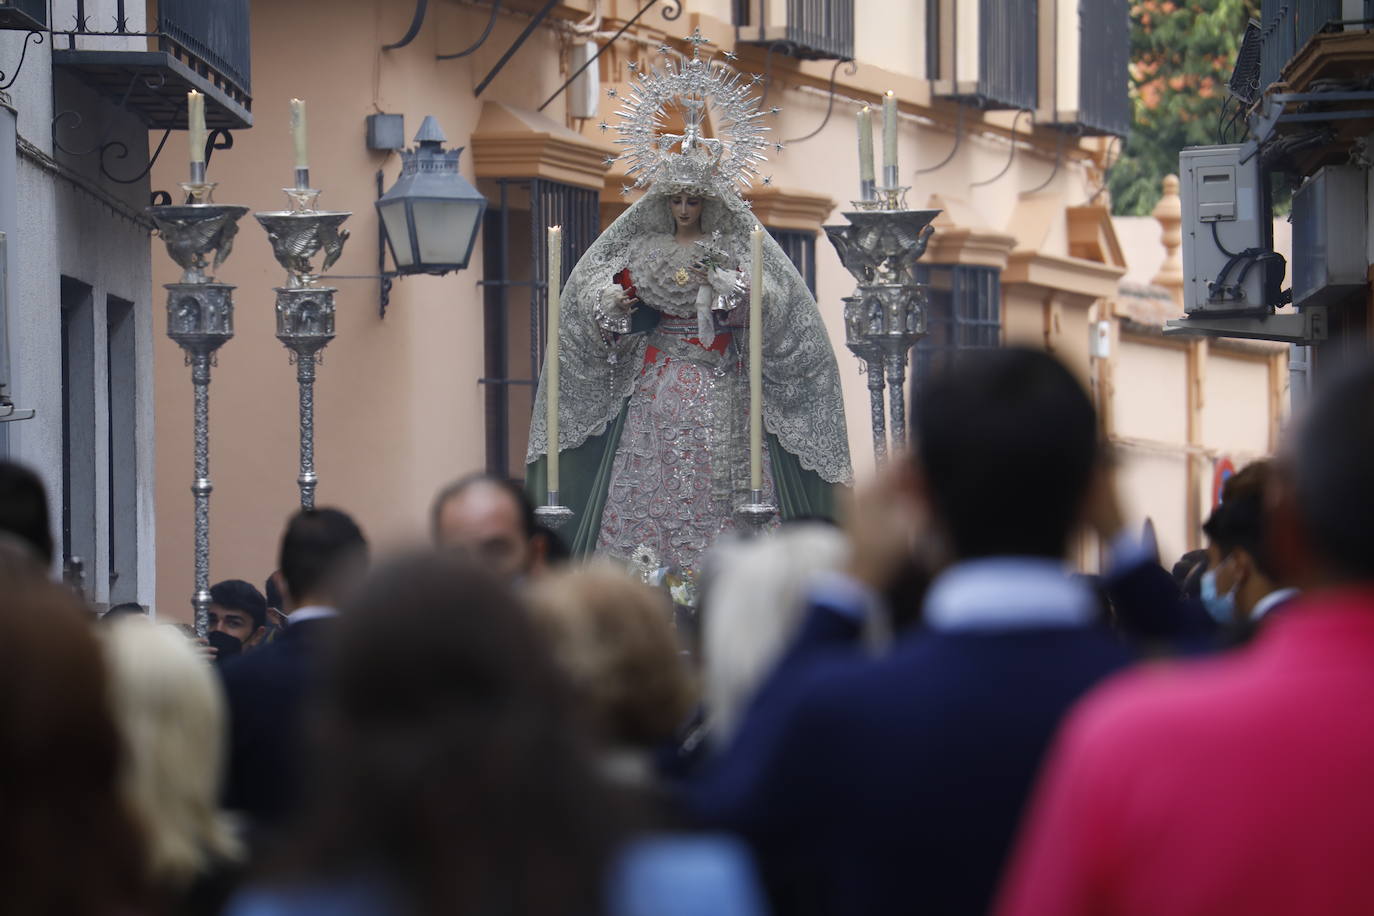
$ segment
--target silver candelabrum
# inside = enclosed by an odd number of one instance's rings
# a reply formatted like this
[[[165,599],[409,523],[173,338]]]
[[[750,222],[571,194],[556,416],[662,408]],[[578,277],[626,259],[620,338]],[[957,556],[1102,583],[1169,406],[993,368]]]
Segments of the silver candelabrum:
[[[867,206],[845,214],[850,224],[823,227],[844,264],[859,283],[854,295],[844,298],[846,344],[864,364],[868,379],[875,458],[882,465],[888,456],[888,424],[885,418],[890,405],[890,430],[893,449],[906,444],[905,381],[910,350],[926,332],[926,287],[916,279],[916,262],[924,252],[934,229],[930,224],[941,211],[897,208],[901,197],[891,195],[892,209]]]
[[[320,191],[309,187],[309,169],[296,169],[296,188],[283,189],[292,205],[289,210],[255,213],[256,217],[266,231],[276,259],[288,273],[288,285],[276,288],[276,336],[290,352],[290,360],[296,365],[299,402],[299,467],[298,482],[301,508],[313,509],[318,481],[314,460],[314,409],[313,392],[317,363],[322,360],[321,351],[335,337],[335,288],[318,286],[319,276],[336,262],[350,233],[339,227],[352,213],[315,210]],[[313,267],[313,259],[323,251],[324,257],[318,274]]]
[[[239,219],[248,211],[246,207],[214,204],[210,199],[215,184],[206,181],[204,163],[191,163],[191,181],[181,184],[190,202],[180,205],[154,206],[147,209],[171,257],[184,271],[179,282],[167,284],[167,335],[185,350],[187,364],[191,365],[194,400],[194,588],[192,600],[196,630],[202,637],[207,633],[209,604],[209,499],[212,487],[209,477],[209,415],[208,392],[216,351],[233,336],[233,286],[215,281],[208,273],[218,268],[230,254]]]

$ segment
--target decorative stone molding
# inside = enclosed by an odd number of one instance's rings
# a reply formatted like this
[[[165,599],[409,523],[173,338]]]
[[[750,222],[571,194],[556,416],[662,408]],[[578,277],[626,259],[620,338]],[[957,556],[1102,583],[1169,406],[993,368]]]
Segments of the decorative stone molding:
[[[959,199],[932,193],[927,204],[928,208],[942,211],[931,224],[935,230],[922,261],[934,264],[953,264],[1004,269],[1016,241],[1014,236],[994,230],[982,224],[973,208]]]
[[[744,196],[751,204],[760,225],[774,229],[819,232],[822,225],[828,221],[836,206],[834,199],[828,196],[802,191],[769,186],[750,190]]]
[[[1161,240],[1166,252],[1164,260],[1151,283],[1168,290],[1176,305],[1181,309],[1183,305],[1184,278],[1180,255],[1181,243],[1181,226],[1182,216],[1179,180],[1177,176],[1171,174],[1164,177],[1162,184],[1163,194],[1152,214],[1162,227]]]
[[[489,100],[484,105],[471,141],[475,173],[477,178],[539,178],[602,191],[608,169],[605,157],[616,154],[615,148],[609,144],[598,143],[542,115]]]

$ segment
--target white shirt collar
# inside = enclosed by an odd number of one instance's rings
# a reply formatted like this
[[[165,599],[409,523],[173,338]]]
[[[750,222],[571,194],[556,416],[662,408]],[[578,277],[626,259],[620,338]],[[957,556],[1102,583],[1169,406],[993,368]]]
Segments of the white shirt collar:
[[[338,614],[336,609],[328,606],[318,605],[312,605],[299,608],[287,615],[287,622],[288,626],[312,620],[334,617]]]
[[[1252,610],[1250,617],[1252,622],[1260,619],[1274,608],[1299,594],[1299,588],[1285,588],[1273,591],[1266,595],[1257,602]]]
[[[1098,612],[1098,602],[1085,583],[1071,576],[1062,564],[1054,560],[1028,557],[992,557],[961,563],[938,576],[929,589],[924,605],[924,622],[933,630],[1004,630],[1046,627],[1076,627],[1091,624]]]

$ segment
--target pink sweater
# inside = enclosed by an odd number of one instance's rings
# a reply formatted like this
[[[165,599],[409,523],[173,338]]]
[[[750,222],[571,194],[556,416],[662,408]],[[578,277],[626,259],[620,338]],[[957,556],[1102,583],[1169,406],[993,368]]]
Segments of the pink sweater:
[[[1061,730],[1004,881],[997,912],[1008,914],[1184,916],[1188,914],[1374,914],[1374,594],[1374,590],[1329,592],[1298,600],[1268,624],[1255,645],[1209,662],[1150,665],[1117,677],[1087,696]]]

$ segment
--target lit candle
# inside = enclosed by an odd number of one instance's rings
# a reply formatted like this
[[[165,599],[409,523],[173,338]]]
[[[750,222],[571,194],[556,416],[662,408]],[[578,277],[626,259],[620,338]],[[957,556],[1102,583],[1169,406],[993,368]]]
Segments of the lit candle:
[[[858,116],[859,170],[862,199],[871,199],[875,176],[871,109],[867,106],[863,106]]]
[[[547,449],[547,490],[551,493],[559,491],[559,365],[561,258],[561,228],[557,226],[548,227],[547,247],[548,251],[548,333],[545,362],[546,369]]]
[[[897,183],[897,101],[893,90],[887,90],[883,102],[883,154],[884,181],[887,187],[895,187]]]
[[[190,163],[203,163],[205,159],[205,148],[207,135],[204,110],[204,95],[196,90],[192,90],[187,93],[188,116],[188,140],[190,148]]]
[[[751,234],[751,278],[749,322],[750,408],[750,471],[751,489],[758,491],[763,488],[762,467],[762,348],[763,326],[762,308],[763,286],[763,229],[756,225]]]
[[[308,169],[306,132],[306,121],[305,104],[303,100],[292,98],[290,102],[290,122],[294,149],[295,169]]]

